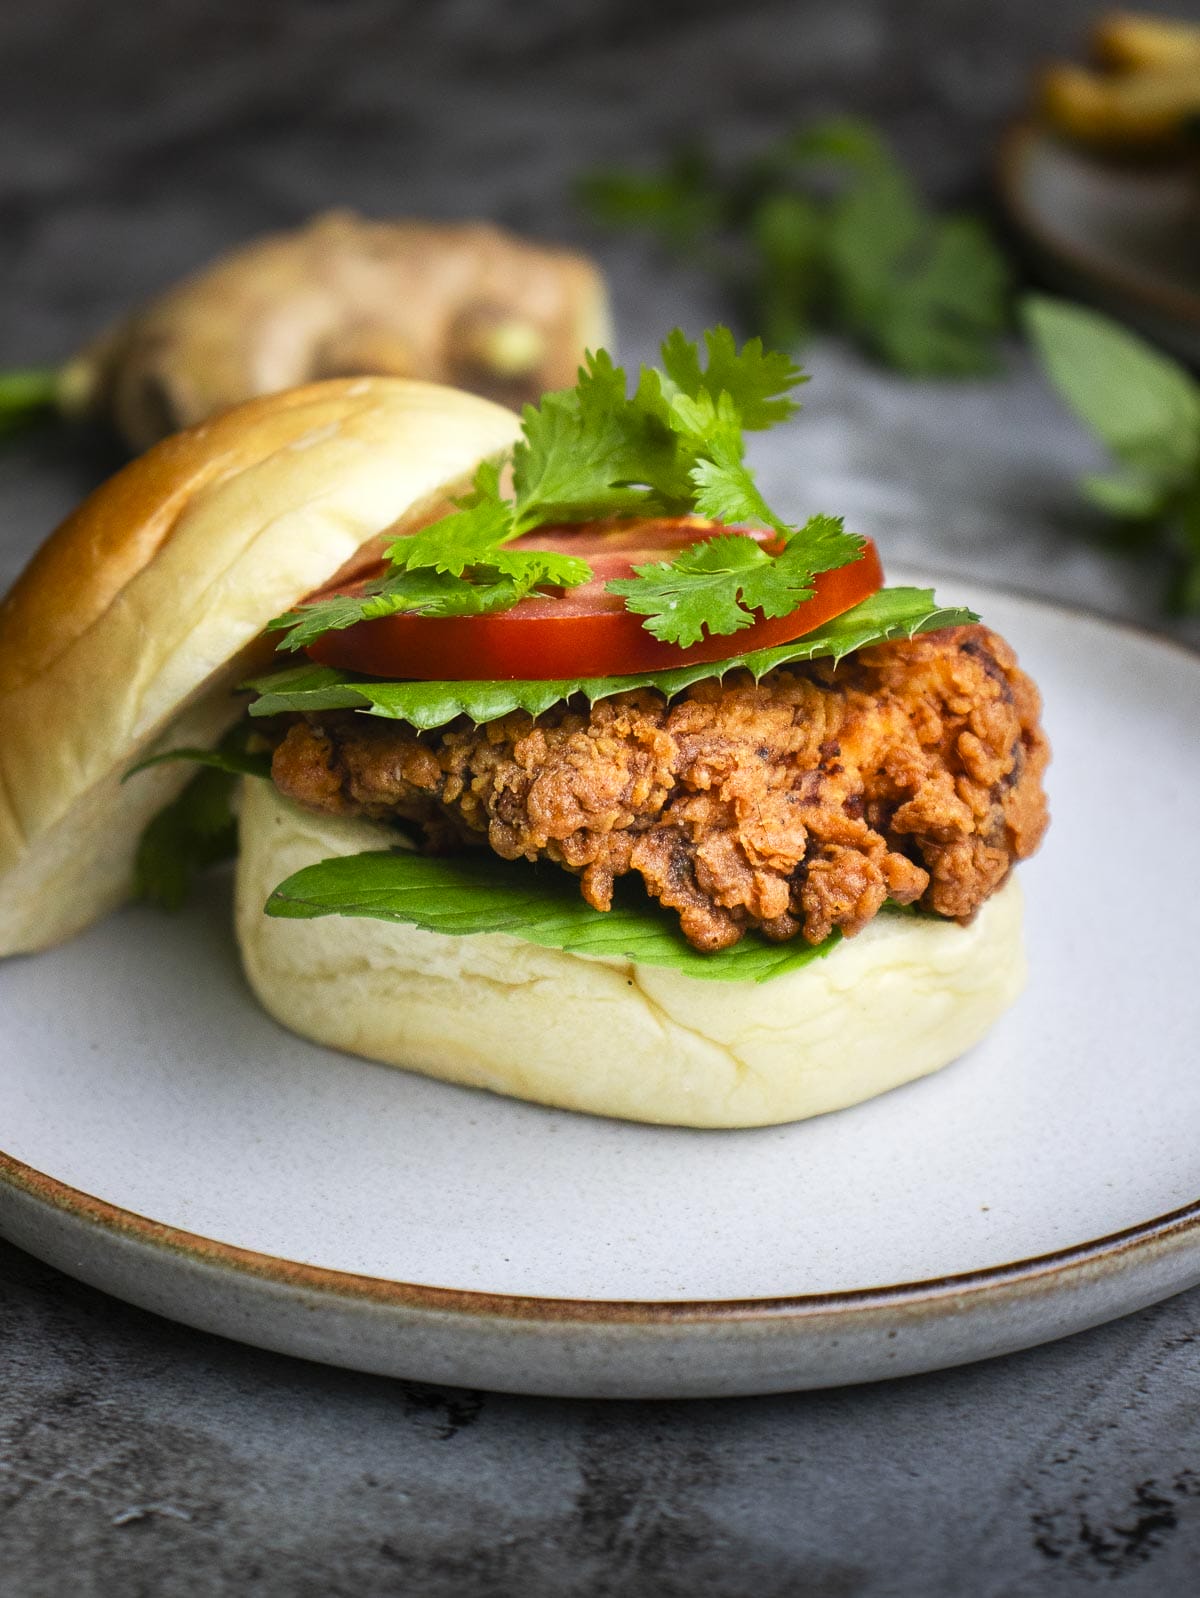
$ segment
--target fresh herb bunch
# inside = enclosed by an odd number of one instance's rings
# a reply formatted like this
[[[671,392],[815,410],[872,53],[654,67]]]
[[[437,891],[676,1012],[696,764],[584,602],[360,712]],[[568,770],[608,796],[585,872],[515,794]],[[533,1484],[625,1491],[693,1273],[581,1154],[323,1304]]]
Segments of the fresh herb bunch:
[[[799,408],[791,393],[806,377],[786,354],[765,351],[756,337],[739,349],[726,327],[705,333],[706,356],[676,328],[661,345],[662,368],[643,367],[632,394],[625,371],[603,350],[588,355],[575,388],[553,393],[523,411],[522,437],[512,452],[512,496],[501,493],[501,464],[486,461],[477,472],[472,491],[445,517],[415,535],[398,538],[386,552],[391,567],[356,595],[337,596],[298,607],[270,624],[285,631],[282,650],[301,650],[326,632],[402,611],[440,617],[500,611],[547,587],[571,587],[588,580],[592,568],[578,557],[511,547],[514,539],[541,526],[618,517],[689,516],[769,528],[776,534],[772,553],[744,533],[699,542],[671,561],[636,567],[634,577],[607,584],[661,641],[688,647],[707,635],[727,635],[752,624],[757,611],[770,618],[788,615],[812,593],[814,576],[858,559],[864,545],[833,517],[815,516],[800,528],[789,525],[765,503],[745,462],[744,431],[767,429]]]
[[[657,174],[599,170],[581,179],[577,194],[592,216],[609,225],[650,230],[670,250],[711,270],[730,291],[742,315],[769,343],[793,349],[811,330],[827,326],[847,332],[876,358],[914,377],[971,376],[995,369],[997,342],[1007,323],[1009,270],[983,225],[972,216],[933,214],[879,134],[865,122],[840,118],[788,136],[740,165],[724,166],[701,144],[679,151]]]
[[[1032,295],[1022,302],[1022,319],[1050,378],[1069,406],[1101,439],[1120,465],[1117,473],[1087,476],[1080,485],[1086,498],[1114,518],[1118,544],[1132,554],[1156,551],[1167,555],[1173,567],[1167,601],[1180,614],[1200,614],[1200,385],[1183,366],[1102,314],[1068,302]]]

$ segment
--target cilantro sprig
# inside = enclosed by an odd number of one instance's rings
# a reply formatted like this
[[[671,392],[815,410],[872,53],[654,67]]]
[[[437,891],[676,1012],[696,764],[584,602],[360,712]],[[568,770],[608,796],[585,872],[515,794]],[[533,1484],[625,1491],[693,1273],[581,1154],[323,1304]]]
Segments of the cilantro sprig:
[[[597,171],[578,184],[579,199],[595,218],[612,226],[648,230],[670,251],[706,268],[725,286],[742,315],[772,343],[793,348],[818,325],[845,331],[877,359],[915,377],[964,376],[987,372],[996,366],[996,346],[1007,320],[1009,271],[983,225],[971,215],[938,215],[926,206],[910,178],[876,130],[858,119],[833,119],[788,136],[734,165],[699,144],[675,153],[660,172]]]
[[[478,468],[472,489],[449,514],[417,534],[395,540],[385,552],[390,567],[385,574],[364,584],[359,594],[335,596],[298,607],[269,623],[271,628],[287,630],[280,649],[301,650],[328,631],[345,629],[359,622],[404,612],[434,616],[477,615],[513,607],[519,600],[547,586],[571,587],[587,580],[592,571],[585,561],[551,552],[514,550],[504,547],[521,532],[512,502],[501,496],[499,463],[485,460]]]
[[[729,635],[752,623],[755,610],[772,617],[790,614],[811,592],[814,575],[858,558],[863,545],[831,517],[814,517],[802,527],[791,527],[766,504],[745,461],[744,432],[769,428],[797,410],[792,392],[806,377],[786,354],[766,351],[756,338],[739,349],[728,328],[706,332],[704,354],[677,329],[662,343],[660,368],[643,367],[631,394],[626,372],[603,349],[587,356],[575,388],[552,393],[522,413],[522,436],[512,452],[512,495],[502,493],[501,462],[487,461],[478,469],[471,492],[446,516],[414,535],[396,539],[386,552],[389,568],[358,591],[300,606],[270,624],[286,633],[279,648],[295,652],[327,632],[403,611],[430,616],[477,615],[507,609],[532,593],[575,586],[593,576],[588,562],[568,554],[513,547],[515,540],[540,526],[627,517],[686,516],[771,528],[778,537],[770,553],[745,533],[699,541],[673,561],[639,566],[634,577],[608,584],[658,639],[687,646],[707,634]]]
[[[662,641],[688,647],[700,641],[705,632],[729,635],[753,624],[758,612],[767,617],[783,617],[798,607],[812,592],[815,574],[847,564],[847,546],[852,544],[856,559],[862,544],[845,534],[840,517],[815,516],[800,529],[781,529],[783,549],[774,557],[745,535],[721,536],[697,544],[672,561],[635,566],[635,577],[609,582],[608,590],[624,596],[629,610],[647,616],[646,629]]]

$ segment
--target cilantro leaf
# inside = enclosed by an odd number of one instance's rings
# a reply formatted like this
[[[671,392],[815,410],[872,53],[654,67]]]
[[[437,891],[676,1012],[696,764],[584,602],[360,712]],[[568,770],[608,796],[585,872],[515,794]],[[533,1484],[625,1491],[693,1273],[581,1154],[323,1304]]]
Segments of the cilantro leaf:
[[[685,647],[696,644],[706,633],[730,634],[753,624],[754,613],[743,604],[743,595],[758,567],[771,564],[771,559],[754,540],[744,535],[728,535],[697,543],[670,562],[650,563],[634,567],[635,577],[608,583],[607,590],[624,597],[628,609],[651,619],[644,625],[657,639]]]
[[[269,628],[288,629],[278,649],[291,652],[305,648],[327,632],[345,629],[360,622],[402,613],[418,613],[429,616],[479,615],[510,608],[541,582],[542,561],[530,566],[528,582],[491,566],[478,569],[471,579],[427,568],[399,572],[367,584],[359,595],[341,595],[303,605],[271,622]]]
[[[887,362],[915,376],[970,375],[994,368],[993,346],[1005,323],[1007,272],[980,225],[970,218],[930,219],[925,213],[901,168],[889,162],[851,186],[833,208],[830,218],[829,251],[839,314],[846,325]]]
[[[401,720],[421,730],[433,730],[463,716],[480,726],[517,710],[536,716],[578,694],[592,704],[632,689],[652,688],[672,698],[701,680],[719,680],[735,670],[748,670],[757,680],[776,668],[815,658],[839,659],[870,644],[978,620],[973,611],[938,607],[931,589],[884,588],[856,607],[792,643],[731,657],[718,663],[701,663],[651,673],[593,678],[494,681],[390,682],[368,679],[326,667],[307,665],[253,678],[242,687],[258,695],[248,708],[251,717],[267,717],[290,711],[317,712],[332,709],[354,709],[388,719]]]
[[[789,528],[766,505],[749,470],[737,455],[721,443],[710,454],[709,458],[699,460],[692,471],[692,479],[696,487],[695,504],[699,513],[713,520],[734,524],[742,522],[771,527],[783,535]]]
[[[762,430],[788,418],[800,407],[790,396],[791,390],[808,379],[787,353],[779,351],[764,352],[761,338],[749,339],[739,352],[732,333],[727,327],[719,326],[704,333],[708,361],[701,371],[698,350],[677,328],[665,340],[661,350],[664,371],[676,388],[693,400],[705,393],[716,404],[726,394],[746,430]]]
[[[328,631],[342,630],[363,621],[406,612],[434,616],[477,615],[507,609],[542,586],[571,587],[588,580],[592,568],[579,558],[553,552],[505,548],[506,543],[518,534],[512,504],[499,494],[499,469],[495,462],[483,462],[476,475],[474,489],[451,513],[418,533],[397,539],[385,550],[392,568],[381,578],[365,583],[358,594],[338,595],[298,607],[269,623],[270,628],[288,630],[278,648],[287,652],[305,648]]]
[[[789,529],[776,521],[785,545],[777,555],[769,554],[759,543],[743,534],[718,537],[694,545],[671,561],[636,566],[634,578],[609,582],[607,589],[624,597],[628,610],[650,617],[646,629],[662,641],[689,647],[706,635],[728,635],[753,624],[757,611],[770,618],[788,615],[812,594],[815,574],[847,564],[862,555],[862,541],[845,533],[840,519],[816,515],[802,529]],[[738,486],[726,476],[721,485],[730,493],[720,498],[714,484],[713,501],[727,506]],[[758,495],[751,482],[748,492]]]
[[[715,953],[702,953],[689,946],[673,916],[630,883],[621,883],[612,910],[599,912],[582,900],[576,880],[555,866],[548,869],[523,861],[505,861],[483,849],[461,856],[426,856],[404,848],[337,857],[300,869],[275,889],[264,908],[269,916],[306,919],[334,915],[379,919],[449,935],[501,934],[571,953],[671,968],[705,980],[763,982],[810,963],[836,946],[836,934],[815,947],[798,938],[780,945],[749,932],[736,945]]]
[[[627,375],[603,350],[588,355],[576,389],[547,395],[538,407],[527,406],[523,414],[523,438],[513,451],[516,524],[522,532],[556,521],[579,521],[626,515],[685,514],[691,509],[686,459],[681,459],[680,441],[672,430],[658,375],[644,371],[633,399],[626,398]]]
[[[384,552],[397,571],[427,570],[459,577],[469,568],[490,562],[496,550],[514,534],[512,506],[497,496],[474,498],[462,503],[451,513],[425,529],[395,540]]]
[[[1007,320],[1010,273],[982,224],[970,216],[938,216],[929,209],[881,136],[867,122],[838,118],[797,132],[736,163],[724,163],[704,148],[693,148],[686,164],[673,157],[662,174],[629,175],[623,180],[626,203],[613,203],[623,184],[610,172],[600,185],[584,180],[580,196],[602,222],[617,226],[651,228],[690,260],[715,273],[755,330],[788,346],[819,325],[847,331],[877,358],[915,377],[972,375],[994,368],[996,347]],[[695,393],[696,369],[682,367],[677,379],[686,392]]]

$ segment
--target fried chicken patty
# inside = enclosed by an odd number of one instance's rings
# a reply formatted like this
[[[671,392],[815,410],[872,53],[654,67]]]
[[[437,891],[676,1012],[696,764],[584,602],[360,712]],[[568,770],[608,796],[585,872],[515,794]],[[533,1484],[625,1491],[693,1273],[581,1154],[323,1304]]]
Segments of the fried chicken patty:
[[[275,751],[272,774],[279,789],[306,807],[338,814],[416,822],[436,850],[484,840],[503,858],[549,858],[580,876],[583,897],[598,910],[610,908],[615,878],[636,871],[650,894],[678,913],[687,940],[702,951],[726,948],[754,926],[771,939],[821,941],[835,928],[853,935],[890,899],[964,921],[1004,882],[1014,861],[1034,852],[1048,823],[1041,778],[1048,758],[1037,691],[1002,638],[981,626],[964,626],[864,649],[835,666],[825,661],[778,669],[756,685],[745,672],[701,682],[670,702],[655,690],[630,691],[581,710],[575,701],[536,717],[517,712],[482,727],[458,724],[431,734],[350,711],[296,720]]]

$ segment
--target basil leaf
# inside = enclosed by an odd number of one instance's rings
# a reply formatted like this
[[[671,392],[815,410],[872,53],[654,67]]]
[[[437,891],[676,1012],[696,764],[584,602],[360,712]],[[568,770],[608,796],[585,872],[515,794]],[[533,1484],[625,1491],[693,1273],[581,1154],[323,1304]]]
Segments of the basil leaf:
[[[1200,387],[1182,366],[1103,315],[1072,303],[1037,295],[1027,297],[1021,308],[1025,324],[1053,382],[1069,406],[1094,431],[1145,489],[1171,490],[1183,484],[1200,467]]]
[[[751,932],[733,947],[707,955],[690,947],[671,914],[627,884],[609,912],[599,912],[582,900],[576,880],[558,867],[505,861],[485,851],[454,857],[430,857],[406,850],[370,852],[328,860],[300,869],[276,888],[264,907],[270,916],[303,919],[335,915],[384,920],[447,935],[502,934],[565,952],[670,968],[706,980],[763,982],[797,969],[828,952],[838,940],[836,933],[815,948],[798,939],[776,945]]]

